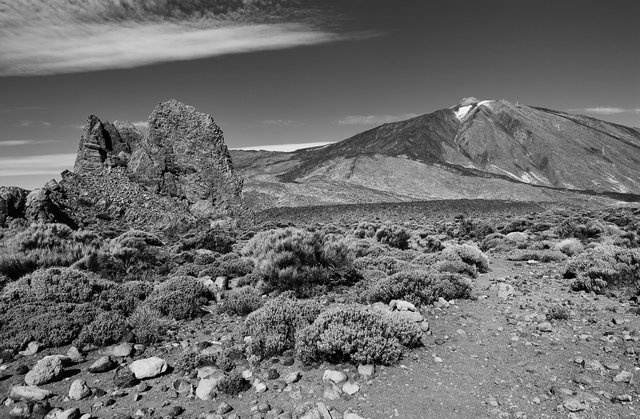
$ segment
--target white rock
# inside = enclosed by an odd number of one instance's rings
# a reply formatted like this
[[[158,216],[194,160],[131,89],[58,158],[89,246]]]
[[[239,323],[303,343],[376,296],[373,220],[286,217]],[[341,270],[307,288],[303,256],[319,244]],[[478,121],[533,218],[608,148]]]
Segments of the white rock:
[[[392,300],[389,305],[393,310],[394,308],[399,311],[416,311],[416,307],[411,303],[407,301],[401,300]]]
[[[361,416],[355,413],[349,412],[348,411],[343,413],[343,419],[366,419]]]
[[[156,356],[152,357],[135,361],[129,365],[129,369],[133,372],[136,378],[139,379],[153,378],[162,374],[167,370],[168,366],[165,360]]]
[[[224,376],[224,375],[219,369],[217,373],[209,376],[207,378],[201,379],[195,392],[196,396],[197,397],[202,400],[213,400],[216,396],[216,389],[217,385]]]
[[[20,351],[19,354],[23,356],[30,356],[35,355],[38,351],[41,345],[37,342],[33,341],[28,344],[26,349],[24,351]]]
[[[103,350],[103,354],[110,356],[117,357],[126,357],[130,355],[133,351],[133,345],[127,342],[122,342],[122,343],[108,347]]]
[[[30,386],[36,386],[41,384],[45,384],[50,382],[59,376],[63,369],[62,361],[57,356],[46,356],[37,363],[25,376],[25,383]]]
[[[359,385],[356,383],[350,382],[346,382],[342,387],[342,391],[350,395],[357,393],[360,389]]]
[[[256,393],[261,393],[266,392],[268,388],[267,387],[265,383],[260,381],[257,378],[256,381],[255,380],[254,385]]]
[[[295,383],[300,380],[300,379],[302,375],[300,371],[295,371],[286,375],[284,378],[285,383],[290,384]]]
[[[341,391],[339,387],[338,387],[334,384],[330,382],[330,383],[326,385],[324,389],[323,396],[325,399],[332,400],[336,400],[340,398]]]
[[[91,394],[91,391],[87,384],[84,380],[76,379],[71,385],[69,390],[68,397],[72,400],[77,400],[75,401],[81,400],[87,397]]]
[[[79,419],[80,415],[81,415],[80,410],[76,407],[74,407],[57,414],[58,415],[54,418],[59,419]]]
[[[29,400],[39,401],[44,400],[52,396],[53,394],[51,391],[34,386],[16,386],[11,389],[10,394],[10,398],[14,399]]]
[[[202,366],[204,367],[199,367],[197,370],[197,378],[202,379],[210,377],[222,372],[219,369],[212,366]]]
[[[525,233],[519,232],[511,232],[506,235],[506,239],[510,241],[518,243],[523,242],[525,242],[528,238],[528,237]]]
[[[375,365],[371,364],[362,364],[358,366],[358,373],[365,379],[367,379],[371,377],[375,372]]]
[[[344,382],[348,379],[345,373],[341,371],[331,370],[326,370],[323,375],[322,380],[325,381],[330,381],[336,384],[339,384]]]
[[[84,357],[77,347],[73,346],[71,346],[68,351],[67,355],[71,360],[72,361],[76,363],[84,362],[85,358]]]

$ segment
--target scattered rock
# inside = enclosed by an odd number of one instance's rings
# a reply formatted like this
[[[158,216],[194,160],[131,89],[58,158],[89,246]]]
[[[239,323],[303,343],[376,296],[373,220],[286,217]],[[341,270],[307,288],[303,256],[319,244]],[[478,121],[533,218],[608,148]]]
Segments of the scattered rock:
[[[324,386],[323,396],[325,399],[332,400],[336,400],[340,398],[341,391],[339,387],[332,383],[330,383]]]
[[[371,364],[362,364],[358,366],[358,372],[364,379],[368,379],[372,377],[375,372],[375,365]]]
[[[68,397],[72,400],[78,401],[83,399],[91,395],[91,391],[87,384],[84,380],[76,379],[71,385],[68,393]]]
[[[233,409],[233,407],[227,403],[225,402],[221,402],[218,406],[216,410],[216,413],[219,415],[224,415],[232,411]]]
[[[515,290],[513,286],[509,284],[504,283],[500,283],[498,286],[497,296],[501,299],[506,299],[515,294]]]
[[[28,344],[26,349],[22,351],[19,352],[20,355],[25,356],[30,356],[34,355],[39,351],[40,345],[38,342],[33,341]]]
[[[360,389],[359,385],[356,383],[350,382],[346,382],[342,387],[342,391],[348,394],[349,395],[353,395],[357,393]]]
[[[120,368],[115,371],[113,378],[114,385],[120,388],[129,388],[134,386],[138,383],[138,379],[136,378],[134,373],[128,368]]]
[[[133,373],[137,379],[144,379],[157,377],[167,371],[168,366],[165,360],[156,356],[148,358],[134,361],[129,366],[129,368]]]
[[[76,363],[80,363],[85,361],[85,357],[82,354],[77,347],[73,346],[67,351],[67,355],[71,360],[72,362]]]
[[[288,384],[292,384],[298,382],[302,376],[301,372],[299,371],[293,371],[285,376],[284,378],[284,382]]]
[[[339,384],[344,382],[348,379],[345,373],[341,371],[331,370],[326,370],[323,375],[322,380],[325,381],[330,381],[336,384]]]
[[[576,412],[585,410],[589,407],[588,403],[584,402],[577,398],[573,397],[569,398],[564,401],[563,405],[565,409],[571,412]]]
[[[61,374],[63,367],[61,360],[57,357],[53,356],[46,356],[37,363],[26,375],[24,379],[25,383],[29,386],[36,386],[48,383],[54,380]]]
[[[16,386],[11,389],[10,393],[10,397],[14,399],[38,401],[44,400],[52,396],[53,394],[51,391],[34,386]]]
[[[103,354],[109,356],[118,358],[119,357],[126,357],[130,356],[133,351],[133,344],[126,342],[121,343],[104,349]]]
[[[219,369],[218,372],[200,380],[196,389],[195,393],[198,398],[202,400],[212,400],[216,395],[216,389],[218,384],[223,377],[224,379],[224,375]]]
[[[117,366],[117,365],[111,358],[107,356],[103,356],[95,361],[88,369],[89,372],[94,373],[103,373],[111,370]]]
[[[626,371],[623,370],[613,378],[614,383],[615,382],[628,383],[632,380],[633,376],[634,375],[630,372]]]
[[[537,330],[541,331],[542,332],[551,332],[552,330],[552,326],[550,322],[544,321],[546,322],[542,322],[537,325]]]

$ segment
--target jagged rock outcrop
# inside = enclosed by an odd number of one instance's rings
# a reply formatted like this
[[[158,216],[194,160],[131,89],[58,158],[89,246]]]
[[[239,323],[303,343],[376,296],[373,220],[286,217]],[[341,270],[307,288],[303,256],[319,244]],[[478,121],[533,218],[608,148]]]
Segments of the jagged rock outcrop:
[[[8,187],[0,186],[0,227],[5,226],[9,218],[22,218],[24,215],[27,199],[29,191],[18,187]]]
[[[224,141],[222,132],[211,116],[198,112],[193,108],[175,100],[171,100],[158,105],[150,115],[148,133],[134,153],[128,166],[132,179],[146,186],[154,192],[188,200],[193,211],[200,214],[214,214],[223,208],[235,205],[240,198],[242,187],[242,179],[234,173],[230,156]]]
[[[78,153],[74,167],[74,172],[79,174],[84,173],[93,173],[98,172],[107,167],[125,166],[133,149],[139,144],[140,140],[141,134],[131,123],[118,121],[117,125],[108,121],[102,122],[96,115],[90,115],[85,125],[83,134],[80,141]]]

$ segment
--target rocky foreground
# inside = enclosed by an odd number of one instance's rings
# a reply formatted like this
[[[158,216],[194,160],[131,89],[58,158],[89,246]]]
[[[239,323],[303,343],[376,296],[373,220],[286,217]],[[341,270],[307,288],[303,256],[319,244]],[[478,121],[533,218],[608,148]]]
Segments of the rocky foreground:
[[[611,292],[604,296],[570,290],[570,281],[561,277],[563,262],[515,262],[506,260],[503,255],[494,255],[489,273],[480,275],[474,282],[475,300],[446,301],[442,299],[419,312],[409,303],[393,301],[387,309],[421,322],[424,347],[411,351],[397,366],[316,364],[303,366],[290,352],[252,368],[240,355],[231,368],[250,383],[235,396],[222,394],[216,384],[231,374],[214,367],[202,367],[187,375],[175,367],[185,352],[216,353],[231,338],[242,318],[212,313],[194,321],[175,323],[162,345],[120,344],[83,353],[73,346],[40,352],[34,342],[16,358],[1,365],[2,416],[62,418],[112,417],[117,418],[170,417],[230,418],[249,417],[356,418],[398,417],[493,417],[508,418],[571,417],[580,418],[635,417],[640,390],[638,360],[640,334],[639,305],[622,292]],[[348,294],[330,294],[325,301],[343,301],[351,298]]]

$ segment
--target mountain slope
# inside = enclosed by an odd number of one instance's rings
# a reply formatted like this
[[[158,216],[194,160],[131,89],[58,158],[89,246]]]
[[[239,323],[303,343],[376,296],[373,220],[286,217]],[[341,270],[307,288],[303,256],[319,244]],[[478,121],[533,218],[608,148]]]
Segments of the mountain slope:
[[[257,207],[322,204],[401,201],[441,198],[485,198],[531,200],[571,199],[574,195],[567,190],[640,195],[640,131],[584,116],[510,103],[504,100],[480,101],[470,98],[453,107],[403,121],[385,124],[334,144],[287,153],[236,150],[231,152],[235,167],[245,179],[244,196]]]

